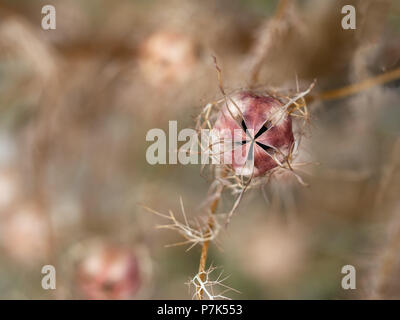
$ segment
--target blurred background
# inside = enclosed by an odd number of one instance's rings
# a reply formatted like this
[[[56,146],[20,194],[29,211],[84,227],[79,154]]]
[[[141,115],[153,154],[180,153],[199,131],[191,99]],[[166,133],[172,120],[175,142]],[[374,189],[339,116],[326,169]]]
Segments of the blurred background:
[[[247,86],[251,62],[268,31],[265,27],[277,8],[277,0],[186,0],[84,0],[0,0],[0,299],[191,299],[185,284],[197,272],[200,248],[163,247],[181,240],[177,233],[154,228],[163,221],[143,209],[142,204],[164,213],[180,211],[179,196],[183,199],[188,216],[195,219],[206,196],[210,182],[196,165],[149,165],[146,161],[146,132],[153,128],[168,129],[168,120],[178,120],[178,129],[194,127],[195,118],[207,103],[221,97],[211,55],[217,56],[227,92]],[[400,81],[392,81],[370,87],[354,95],[329,100],[315,99],[309,103],[311,118],[302,148],[312,162],[304,179],[311,187],[302,187],[295,179],[270,181],[263,190],[253,190],[246,193],[228,229],[221,234],[220,247],[212,246],[208,262],[221,267],[230,277],[225,283],[241,292],[227,295],[234,299],[335,299],[400,298],[400,176],[399,172],[400,150]],[[266,87],[296,89],[296,76],[305,88],[317,78],[314,94],[360,82],[400,67],[400,3],[396,1],[292,0],[285,33],[274,34],[273,47],[260,65],[259,84]],[[357,15],[357,30],[343,30],[341,8],[346,4],[355,5]],[[54,265],[57,272],[57,290],[43,290],[41,269],[46,264]],[[343,290],[341,268],[349,263],[357,270],[357,290]],[[41,29],[42,7],[49,4],[56,8],[56,30]],[[231,207],[235,197],[224,193],[220,210]]]

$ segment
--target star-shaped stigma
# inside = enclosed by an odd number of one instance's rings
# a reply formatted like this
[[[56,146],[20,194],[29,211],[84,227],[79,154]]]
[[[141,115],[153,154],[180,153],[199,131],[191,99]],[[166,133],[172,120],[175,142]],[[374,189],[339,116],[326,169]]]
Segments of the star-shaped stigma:
[[[261,96],[248,92],[241,92],[231,97],[221,111],[216,121],[214,128],[219,131],[220,136],[225,141],[234,141],[230,148],[224,149],[223,158],[226,164],[231,163],[236,174],[244,176],[259,176],[278,166],[283,159],[285,153],[289,150],[292,145],[294,140],[290,116],[286,113],[279,117],[275,116],[282,111],[282,105],[280,101],[270,96]]]
[[[242,119],[240,123],[240,128],[244,131],[245,135],[245,139],[240,141],[235,141],[235,146],[244,145],[249,145],[248,150],[246,157],[246,160],[242,168],[243,171],[245,169],[253,171],[254,170],[254,166],[255,152],[257,152],[258,147],[265,151],[269,157],[272,157],[272,152],[273,154],[274,149],[273,147],[262,142],[264,140],[262,136],[271,129],[272,125],[270,121],[265,121],[261,127],[254,136],[254,130],[248,129],[244,119]],[[257,146],[255,149],[255,145]]]
[[[258,141],[256,140],[264,133],[268,131],[271,127],[272,126],[270,121],[266,121],[253,138],[245,123],[244,119],[242,119],[241,124],[242,129],[243,129],[246,134],[246,135],[251,139],[242,141],[242,145],[250,142],[252,144],[256,143],[259,146],[267,152],[274,149],[274,148]]]

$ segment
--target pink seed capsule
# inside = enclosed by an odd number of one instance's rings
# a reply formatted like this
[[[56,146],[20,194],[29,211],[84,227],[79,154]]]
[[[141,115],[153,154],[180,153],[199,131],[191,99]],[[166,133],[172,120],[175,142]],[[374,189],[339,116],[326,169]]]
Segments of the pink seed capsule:
[[[244,91],[227,98],[228,102],[224,104],[218,116],[214,127],[217,131],[220,139],[233,139],[233,147],[231,150],[223,149],[224,164],[230,157],[232,166],[236,174],[246,176],[259,176],[264,174],[276,167],[286,159],[294,142],[291,117],[283,107],[282,103],[275,98],[267,95],[258,95],[248,91]]]
[[[78,265],[77,274],[77,282],[80,290],[86,298],[93,299],[130,299],[136,293],[140,286],[140,279],[139,264],[136,256],[131,250],[124,248],[112,246],[101,246],[90,250],[84,260]]]

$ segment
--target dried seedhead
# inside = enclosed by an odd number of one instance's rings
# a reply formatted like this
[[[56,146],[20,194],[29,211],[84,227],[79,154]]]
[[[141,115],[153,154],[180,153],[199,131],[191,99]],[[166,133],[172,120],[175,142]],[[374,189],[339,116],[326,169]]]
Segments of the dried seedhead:
[[[310,119],[305,97],[314,87],[315,81],[306,89],[301,91],[296,78],[296,91],[283,93],[278,91],[241,89],[226,95],[222,85],[221,71],[216,63],[222,98],[206,105],[198,117],[196,127],[199,133],[206,128],[211,132],[211,140],[206,144],[198,143],[202,148],[201,152],[208,154],[218,165],[211,165],[212,176],[233,193],[239,195],[229,215],[231,215],[239,203],[244,192],[248,189],[267,183],[274,174],[288,172],[295,176],[299,183],[305,186],[307,185],[296,171],[297,167],[305,165],[305,163],[296,162],[301,141]]]
[[[139,289],[142,283],[139,257],[130,249],[116,246],[107,245],[100,247],[95,247],[90,250],[85,257],[77,266],[75,277],[76,286],[81,294],[85,297],[91,299],[128,299],[133,297]]]
[[[199,219],[190,224],[187,219],[182,201],[180,199],[183,218],[183,223],[177,220],[173,212],[169,211],[168,215],[160,213],[149,208],[147,210],[171,222],[157,228],[176,230],[186,240],[172,245],[190,245],[188,250],[198,244],[202,247],[198,274],[188,283],[196,288],[194,296],[200,300],[204,297],[211,299],[228,299],[223,293],[234,290],[221,283],[227,278],[222,278],[222,272],[215,281],[210,279],[210,274],[216,269],[212,266],[206,269],[206,265],[209,246],[211,242],[215,243],[221,228],[218,219],[223,218],[227,227],[246,190],[267,183],[273,174],[281,172],[288,172],[294,175],[302,185],[307,185],[294,169],[303,164],[294,162],[299,152],[299,145],[309,119],[309,114],[306,103],[305,97],[314,87],[315,81],[306,90],[300,91],[298,81],[296,91],[283,93],[279,91],[242,89],[226,94],[222,84],[221,71],[214,57],[219,83],[219,87],[223,97],[215,102],[208,103],[197,118],[198,143],[202,158],[206,156],[212,162],[211,169],[213,179],[204,206],[208,215],[206,221],[201,223]],[[216,213],[221,193],[227,188],[237,197],[229,213]],[[221,293],[215,293],[214,288],[220,285],[226,289]],[[203,135],[204,131],[209,134],[204,142]]]

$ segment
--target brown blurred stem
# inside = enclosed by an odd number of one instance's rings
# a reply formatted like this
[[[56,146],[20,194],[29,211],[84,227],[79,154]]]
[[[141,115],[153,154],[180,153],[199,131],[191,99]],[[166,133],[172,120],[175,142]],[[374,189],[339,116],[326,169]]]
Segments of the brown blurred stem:
[[[340,88],[326,91],[312,96],[308,96],[306,99],[307,103],[316,100],[330,100],[342,98],[359,93],[372,87],[378,85],[386,83],[400,78],[400,68],[396,68],[396,69],[386,72],[377,76],[368,78],[360,82],[353,84]]]
[[[370,299],[379,299],[384,298],[386,288],[395,275],[397,259],[398,259],[398,254],[400,247],[400,225],[398,219],[398,215],[394,215],[389,221],[389,225],[395,228],[390,235],[383,254],[380,259],[377,274],[377,278],[371,293]],[[400,138],[397,138],[396,142],[395,142],[390,160],[383,174],[376,194],[375,205],[375,210],[378,210],[382,206],[384,197],[400,165]]]
[[[373,288],[371,296],[368,298],[373,299],[380,299],[385,298],[385,291],[390,281],[396,277],[395,273],[396,269],[396,262],[398,259],[398,254],[400,247],[400,229],[398,224],[398,220],[393,222],[397,224],[397,230],[391,235],[381,259],[377,273],[377,277],[375,285]],[[398,218],[397,216],[394,218]]]
[[[254,47],[254,60],[251,64],[250,71],[250,84],[253,85],[257,83],[262,64],[272,47],[274,43],[273,39],[285,30],[287,24],[284,18],[284,13],[288,10],[289,4],[294,0],[279,0],[274,14],[272,18],[267,21],[265,25],[265,30],[260,34]]]

